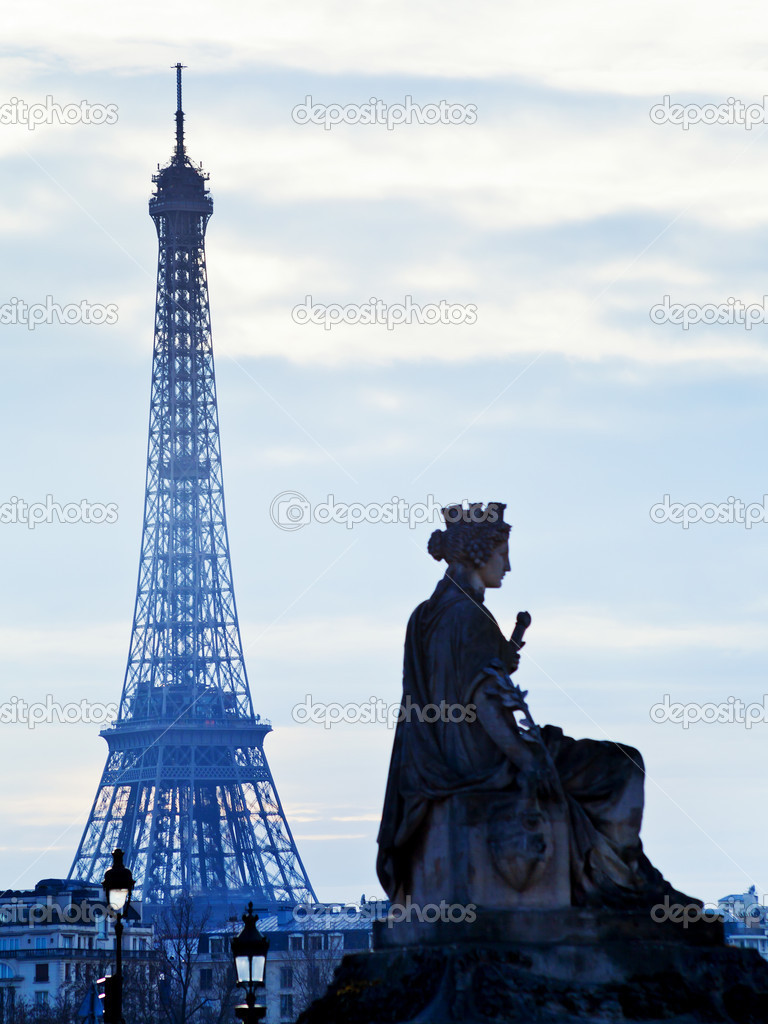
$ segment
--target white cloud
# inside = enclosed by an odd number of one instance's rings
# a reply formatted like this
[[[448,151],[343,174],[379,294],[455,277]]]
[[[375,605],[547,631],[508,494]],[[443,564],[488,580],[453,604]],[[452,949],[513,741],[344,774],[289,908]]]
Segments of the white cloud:
[[[34,651],[35,658],[75,658],[79,659],[94,658],[113,653],[116,645],[126,647],[129,624],[124,622],[99,625],[89,625],[61,627],[0,627],[0,659],[18,661]]]
[[[600,608],[586,611],[582,608],[554,608],[540,611],[537,617],[537,635],[549,648],[570,650],[576,648],[602,650],[700,650],[707,649],[727,651],[760,652],[768,650],[768,637],[761,621],[731,623],[725,629],[720,622],[686,624],[663,626],[653,622],[643,622],[634,617],[630,620],[612,615]]]
[[[289,622],[241,623],[244,647],[264,657],[283,658],[289,650],[292,658],[313,663],[319,658],[331,659],[336,656],[372,655],[401,647],[403,640],[403,625],[363,616],[292,618]],[[296,635],[301,635],[301,647],[296,647]]]
[[[210,70],[233,69],[249,65],[328,72],[483,78],[518,75],[552,87],[632,94],[696,89],[749,91],[760,97],[765,81],[765,57],[761,43],[767,12],[758,2],[741,3],[724,18],[721,7],[685,0],[673,6],[660,0],[618,8],[609,0],[589,0],[575,7],[566,0],[522,0],[507,8],[492,0],[477,0],[470,6],[457,0],[422,0],[414,5],[403,0],[365,0],[352,6],[337,0],[295,0],[283,7],[259,0],[245,7],[236,0],[221,0],[214,12],[199,0],[183,5],[151,3],[141,0],[129,6],[98,6],[91,0],[77,0],[67,5],[66,16],[48,0],[37,0],[14,9],[12,23],[5,26],[4,39],[26,53],[11,65],[15,73],[41,65],[51,53],[77,67],[131,73],[166,66],[183,57],[186,63]]]
[[[310,280],[315,288],[328,290],[344,286],[340,267],[333,268],[325,261],[295,254],[287,255],[252,245],[247,245],[242,237],[230,230],[224,232],[218,231],[213,242],[209,241],[207,247],[210,286],[216,298],[216,307],[225,310],[233,306],[242,307],[278,296],[286,296],[295,302],[303,298],[302,290]]]
[[[729,623],[701,621],[668,625],[616,615],[600,608],[551,607],[540,609],[537,615],[537,642],[550,649],[639,650],[679,650],[711,648],[716,650],[759,652],[768,650],[768,636],[760,620]],[[335,616],[310,618],[292,618],[290,623],[280,623],[264,631],[258,645],[263,656],[281,658],[290,647],[294,660],[303,654],[295,649],[295,635],[301,635],[303,648],[309,661],[366,653],[373,655],[401,649],[404,638],[404,623],[387,622],[377,618]],[[250,635],[260,627],[248,625],[243,634]]]
[[[256,199],[270,204],[414,202],[432,214],[489,232],[581,222],[630,212],[741,228],[768,221],[768,198],[764,190],[758,131],[747,133],[737,128],[705,128],[687,133],[673,126],[653,126],[645,103],[636,101],[627,110],[575,104],[566,114],[560,96],[552,96],[532,107],[523,103],[504,113],[494,110],[470,126],[406,126],[393,132],[381,127],[338,126],[332,130],[291,124],[288,110],[269,109],[270,120],[256,126],[248,117],[247,103],[240,99],[219,112],[216,99],[196,115],[190,150],[212,173],[211,186],[214,196],[235,194],[245,208]],[[145,181],[152,158],[165,159],[170,138],[127,122],[88,136],[61,128],[49,137],[36,131],[37,158],[43,163],[92,148],[94,159],[82,169],[94,183],[106,183],[127,195]],[[433,281],[440,271],[453,282],[476,279],[476,273],[443,253],[431,270]],[[518,95],[510,88],[509,103]]]
[[[615,260],[586,267],[585,276],[591,277],[594,281],[611,286],[611,290],[614,294],[618,286],[637,282],[652,281],[665,289],[674,286],[687,287],[695,287],[712,286],[712,275],[701,268],[663,258],[656,258],[652,255],[635,260]]]
[[[9,201],[9,197],[5,197],[0,204],[0,234],[9,238],[9,244],[13,244],[10,239],[49,235],[54,226],[62,227],[70,205],[63,196],[57,196],[49,187],[37,184],[25,187]]]
[[[370,839],[370,833],[333,833],[323,834],[301,833],[294,836],[297,841],[325,841]]]
[[[700,363],[763,371],[768,367],[768,353],[757,332],[733,326],[727,335],[653,327],[648,317],[649,305],[635,307],[636,329],[615,326],[605,317],[614,305],[627,307],[627,301],[615,302],[609,297],[592,298],[586,290],[532,287],[523,294],[511,296],[506,306],[498,305],[498,297],[476,296],[477,324],[437,325],[404,324],[389,331],[384,325],[362,327],[342,324],[325,331],[323,325],[293,323],[290,306],[266,305],[225,309],[218,321],[216,351],[236,359],[273,357],[286,358],[293,362],[337,366],[363,363],[386,364],[397,362],[502,360],[552,354],[586,362],[614,359],[650,366],[670,366]],[[510,364],[509,380],[523,369],[518,363]]]

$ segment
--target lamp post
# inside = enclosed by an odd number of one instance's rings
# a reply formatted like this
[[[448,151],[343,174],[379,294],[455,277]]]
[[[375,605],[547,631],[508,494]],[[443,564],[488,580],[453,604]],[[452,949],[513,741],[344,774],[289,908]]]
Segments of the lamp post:
[[[124,1024],[122,1013],[122,953],[123,913],[130,905],[131,895],[135,884],[131,871],[123,864],[123,850],[114,849],[112,867],[107,870],[102,884],[104,889],[107,903],[115,913],[115,928],[116,970],[113,982],[113,991],[114,1005],[110,1016],[114,1015],[114,1020],[108,1020],[105,1012],[105,1024]]]
[[[256,989],[264,987],[265,971],[269,942],[258,930],[256,926],[258,915],[254,912],[253,903],[249,902],[246,914],[242,915],[244,926],[239,935],[232,939],[231,944],[238,984],[246,989],[245,1003],[236,1007],[235,1011],[237,1018],[247,1024],[255,1024],[263,1019],[266,1013],[266,1006],[256,1004]]]

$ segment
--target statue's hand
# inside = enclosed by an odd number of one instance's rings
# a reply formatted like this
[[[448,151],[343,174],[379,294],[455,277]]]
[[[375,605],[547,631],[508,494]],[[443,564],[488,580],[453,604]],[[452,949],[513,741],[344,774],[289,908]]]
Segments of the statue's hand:
[[[530,793],[542,800],[558,800],[561,796],[561,790],[559,779],[555,776],[553,767],[547,759],[540,754],[534,756],[531,766],[523,771],[523,783]]]
[[[531,624],[532,618],[530,614],[526,611],[521,611],[517,613],[516,622],[510,641],[516,647],[521,647],[523,644],[523,638],[525,633]]]
[[[514,711],[522,711],[527,717],[529,713],[525,699],[529,691],[522,689],[508,680],[506,684],[499,686],[495,693],[503,706]]]
[[[517,614],[516,624],[509,641],[509,651],[507,659],[508,663],[508,672],[511,673],[515,672],[519,666],[519,653],[524,645],[523,637],[532,620],[529,612],[522,611]]]
[[[528,611],[520,611],[517,616],[517,624],[523,631],[528,629],[532,622],[532,617]]]

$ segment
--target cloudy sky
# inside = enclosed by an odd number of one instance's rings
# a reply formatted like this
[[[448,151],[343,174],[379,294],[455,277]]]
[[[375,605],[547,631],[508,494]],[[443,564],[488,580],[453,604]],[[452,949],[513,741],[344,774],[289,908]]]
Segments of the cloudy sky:
[[[0,669],[3,702],[115,702],[122,686],[138,564],[152,342],[156,237],[146,206],[153,170],[170,156],[175,98],[172,63],[184,62],[187,151],[209,171],[215,206],[207,247],[227,500],[237,594],[254,704],[275,726],[266,750],[307,869],[321,899],[377,894],[375,839],[393,735],[384,724],[300,725],[291,715],[299,702],[398,701],[404,628],[411,609],[430,594],[441,571],[424,551],[433,524],[319,523],[313,509],[329,499],[373,507],[400,497],[412,507],[465,499],[506,501],[512,524],[511,575],[488,603],[507,631],[521,607],[534,615],[520,674],[535,716],[576,736],[621,740],[642,749],[648,773],[644,842],[651,858],[676,886],[708,900],[753,884],[768,893],[768,822],[762,811],[768,752],[767,524],[653,522],[649,511],[657,502],[762,504],[766,490],[766,324],[654,323],[649,311],[659,304],[768,306],[768,57],[764,6],[687,3],[530,2],[304,2],[80,3],[31,2],[3,14],[0,74],[0,308],[39,303],[117,305],[116,324],[1,324],[3,475],[0,500],[116,503],[115,524],[1,524]],[[0,725],[0,887],[24,886],[68,871],[107,753],[96,724]],[[314,304],[448,304],[477,308],[473,324],[298,324],[291,311],[309,296]],[[300,124],[291,115],[310,96],[313,104],[455,104],[477,112],[461,124]],[[752,704],[755,725],[653,722],[650,710],[667,695],[673,704]],[[11,123],[18,104],[116,105],[112,124]],[[650,113],[666,96],[689,111],[749,105],[755,123],[676,124]],[[312,510],[311,522],[292,532],[275,525],[276,496],[291,491]]]

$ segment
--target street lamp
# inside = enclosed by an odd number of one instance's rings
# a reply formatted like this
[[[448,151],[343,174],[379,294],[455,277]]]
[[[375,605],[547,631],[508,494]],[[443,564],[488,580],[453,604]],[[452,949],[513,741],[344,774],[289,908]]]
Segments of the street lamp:
[[[264,987],[265,968],[269,942],[258,930],[256,926],[258,915],[254,912],[253,903],[249,902],[246,914],[242,915],[244,926],[239,935],[232,939],[231,945],[237,976],[237,984],[245,988],[245,1003],[237,1006],[235,1010],[236,1016],[246,1024],[253,1024],[263,1019],[266,1013],[266,1006],[256,1004],[256,989]]]
[[[122,1013],[122,951],[123,915],[130,905],[131,895],[135,884],[131,871],[123,864],[123,851],[117,848],[113,853],[112,867],[107,870],[102,884],[108,904],[115,913],[115,926],[116,970],[114,978],[104,980],[112,983],[111,999],[104,1002],[111,1004],[108,1012],[105,1004],[104,1020],[105,1024],[124,1024]]]

